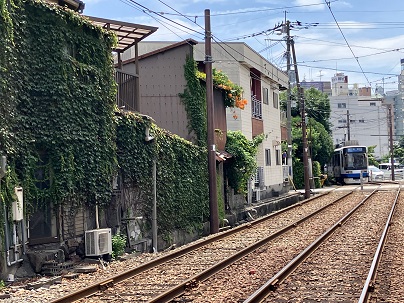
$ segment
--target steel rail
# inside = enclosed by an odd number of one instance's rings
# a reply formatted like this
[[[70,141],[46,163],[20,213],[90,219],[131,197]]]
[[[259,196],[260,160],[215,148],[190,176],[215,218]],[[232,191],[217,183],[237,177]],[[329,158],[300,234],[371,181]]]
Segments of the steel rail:
[[[382,234],[377,248],[370,268],[369,273],[366,280],[359,299],[357,303],[363,303],[368,302],[370,297],[370,293],[374,291],[374,282],[376,277],[378,266],[379,266],[383,250],[387,237],[387,235],[391,225],[391,221],[393,217],[397,203],[399,194],[401,190],[401,185],[397,192],[397,194],[393,204]]]
[[[325,232],[314,241],[277,273],[257,290],[242,303],[258,303],[263,301],[268,295],[272,291],[276,290],[279,284],[283,281],[307,258],[346,221],[348,220],[350,216],[360,208],[381,186],[373,190],[370,195],[365,198],[349,212],[342,218]]]
[[[211,267],[181,283],[146,302],[149,303],[166,303],[183,294],[187,289],[195,287],[201,282],[205,280],[244,257],[276,238],[290,230],[297,227],[300,224],[306,221],[310,218],[316,215],[352,193],[353,192],[348,192],[348,193],[340,197],[334,201],[314,211],[305,217],[298,220],[283,228],[263,239],[253,244]]]
[[[239,226],[220,233],[203,241],[197,242],[186,247],[172,252],[172,253],[166,255],[150,261],[140,266],[128,270],[124,272],[70,293],[62,297],[50,301],[49,303],[69,303],[74,302],[80,299],[94,294],[112,287],[116,284],[135,276],[169,261],[185,255],[190,252],[217,241],[242,231],[247,230],[266,221],[285,213],[289,210],[296,208],[311,201],[327,195],[336,190],[334,189],[324,193],[293,204],[278,211],[257,219],[248,223]],[[180,285],[179,288],[186,289],[194,283],[190,278],[185,285]],[[345,197],[354,191],[350,191],[335,201],[333,203]],[[296,221],[294,225],[298,224]]]
[[[278,211],[257,219],[246,224],[244,224],[217,234],[203,241],[197,242],[186,247],[176,250],[171,253],[148,262],[140,266],[128,270],[124,272],[108,278],[102,281],[94,283],[88,286],[70,293],[62,297],[54,299],[48,303],[70,303],[104,290],[111,287],[115,284],[123,281],[146,271],[152,268],[160,265],[166,262],[182,256],[192,251],[237,233],[255,226],[280,215],[290,210],[298,207],[311,201],[327,195],[335,190],[332,190],[327,192],[293,204]],[[353,192],[351,191],[347,195]]]

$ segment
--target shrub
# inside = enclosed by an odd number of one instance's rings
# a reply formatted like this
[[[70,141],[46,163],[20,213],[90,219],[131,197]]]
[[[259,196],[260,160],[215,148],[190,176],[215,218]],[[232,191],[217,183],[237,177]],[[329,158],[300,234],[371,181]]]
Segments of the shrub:
[[[115,259],[120,256],[125,252],[126,242],[126,236],[121,234],[117,234],[112,237],[112,257]]]

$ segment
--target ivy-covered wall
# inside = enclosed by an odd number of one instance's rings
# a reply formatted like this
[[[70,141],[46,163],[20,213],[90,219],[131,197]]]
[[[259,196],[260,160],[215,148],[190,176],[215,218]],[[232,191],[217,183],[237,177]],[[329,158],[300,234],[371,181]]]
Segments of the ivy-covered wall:
[[[27,213],[34,213],[36,207],[46,207],[50,204],[59,205],[107,206],[111,200],[113,176],[120,172],[124,186],[139,189],[141,198],[135,203],[141,203],[145,218],[150,220],[153,197],[152,160],[157,160],[157,190],[159,234],[167,234],[175,229],[190,230],[209,220],[207,161],[206,149],[192,144],[159,128],[148,119],[140,115],[116,110],[115,103],[116,86],[113,76],[112,48],[116,41],[115,35],[94,26],[81,16],[57,6],[51,6],[35,0],[11,0],[8,6],[6,0],[0,0],[0,109],[1,113],[0,140],[0,152],[8,157],[9,172],[1,181],[2,198],[6,204],[14,200],[13,191],[15,185],[23,186]],[[145,142],[145,125],[151,125],[155,141]]]
[[[168,237],[168,234],[176,229],[185,230],[199,230],[204,222],[208,221],[209,209],[207,163],[207,155],[206,148],[199,147],[187,141],[156,126],[146,117],[127,112],[117,114],[117,137],[118,159],[124,187],[138,188],[142,194],[136,202],[141,204],[140,208],[144,211],[143,215],[148,218],[147,222],[151,222],[153,195],[152,167],[154,158],[156,161],[157,213],[159,234]],[[145,126],[151,126],[151,133],[155,139],[149,142],[145,142]]]

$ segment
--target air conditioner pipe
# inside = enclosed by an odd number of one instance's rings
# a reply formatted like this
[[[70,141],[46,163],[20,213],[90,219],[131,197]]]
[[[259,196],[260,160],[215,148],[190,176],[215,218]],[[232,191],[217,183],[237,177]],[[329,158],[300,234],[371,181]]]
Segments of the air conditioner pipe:
[[[14,222],[13,225],[13,231],[14,249],[14,261],[10,262],[8,258],[8,263],[10,263],[10,265],[9,266],[19,262],[21,262],[24,260],[21,258],[18,259],[18,258],[20,254],[18,251],[17,247],[22,245],[18,244],[17,243],[18,240],[17,235],[17,226],[18,222]],[[9,257],[9,254],[8,255]]]
[[[96,229],[99,229],[99,214],[98,205],[96,202],[95,209],[95,215],[96,219],[95,217],[96,223]]]
[[[13,223],[13,228],[14,248],[14,261],[10,261],[10,243],[8,221],[6,207],[4,203],[3,207],[4,213],[5,238],[6,252],[6,258],[7,266],[11,266],[15,264],[23,261],[23,258],[17,259],[18,255],[16,241],[16,225],[17,224]]]

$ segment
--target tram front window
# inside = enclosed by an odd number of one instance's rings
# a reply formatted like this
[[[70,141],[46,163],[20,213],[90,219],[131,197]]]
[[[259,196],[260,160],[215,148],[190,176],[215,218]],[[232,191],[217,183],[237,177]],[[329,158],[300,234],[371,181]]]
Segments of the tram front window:
[[[366,163],[367,163],[365,154],[361,153],[351,153],[345,155],[345,159],[344,168],[347,169],[367,169]]]

